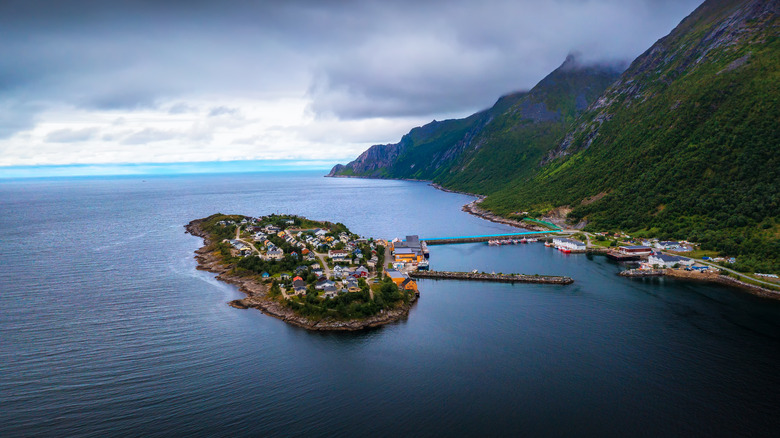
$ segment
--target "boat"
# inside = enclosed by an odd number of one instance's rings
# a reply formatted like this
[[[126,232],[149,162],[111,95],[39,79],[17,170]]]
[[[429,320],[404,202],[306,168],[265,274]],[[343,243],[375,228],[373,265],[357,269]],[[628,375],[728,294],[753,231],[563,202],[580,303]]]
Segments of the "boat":
[[[533,243],[538,242],[538,239],[532,238],[530,238],[528,239],[527,240],[528,243]]]
[[[547,247],[551,247],[552,245],[552,243],[548,241],[547,241],[543,244]]]
[[[520,241],[520,243],[524,244],[528,243],[528,240],[526,238],[522,238]]]

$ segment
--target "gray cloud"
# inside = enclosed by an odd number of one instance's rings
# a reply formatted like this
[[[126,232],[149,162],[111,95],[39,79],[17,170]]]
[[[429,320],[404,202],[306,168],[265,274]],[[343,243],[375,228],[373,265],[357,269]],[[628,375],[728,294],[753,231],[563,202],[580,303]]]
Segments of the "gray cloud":
[[[209,117],[215,117],[223,115],[237,115],[240,111],[236,108],[232,108],[224,106],[213,107],[209,112]]]
[[[86,128],[74,130],[75,129],[62,129],[53,131],[47,134],[44,141],[51,143],[68,143],[81,142],[93,139],[97,136],[99,129],[94,127]]]
[[[168,2],[106,1],[92,0],[35,2],[10,0],[0,2],[0,26],[4,37],[0,49],[0,117],[4,115],[0,138],[34,126],[36,111],[58,104],[105,111],[162,108],[173,115],[194,111],[185,101],[198,96],[250,99],[270,99],[291,96],[308,96],[312,113],[351,120],[372,117],[400,117],[465,113],[489,106],[502,93],[529,88],[558,65],[571,50],[579,50],[589,60],[631,60],[695,8],[702,0],[537,0],[441,1],[358,1],[220,2],[212,1]],[[227,108],[213,108],[210,115],[227,114]],[[16,102],[29,102],[23,109]]]
[[[144,144],[168,140],[176,137],[177,133],[171,131],[167,131],[151,128],[147,128],[142,130],[134,132],[126,136],[120,143],[124,145],[133,145]]]

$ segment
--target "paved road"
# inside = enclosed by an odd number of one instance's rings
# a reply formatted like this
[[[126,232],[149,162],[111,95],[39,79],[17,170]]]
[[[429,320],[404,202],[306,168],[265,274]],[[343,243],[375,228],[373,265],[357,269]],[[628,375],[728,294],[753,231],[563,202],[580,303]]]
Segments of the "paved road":
[[[261,256],[260,252],[253,244],[253,243],[240,238],[240,227],[237,227],[236,234],[236,240],[238,240],[246,244],[259,256]]]
[[[728,268],[700,259],[691,258],[697,262],[720,269],[724,270],[728,272],[736,275],[740,277],[743,277],[756,282],[776,287],[780,287],[780,284],[761,280],[749,276],[729,268]]]
[[[325,275],[330,278],[331,274],[331,270],[326,262],[326,258],[327,254],[315,252],[314,253],[319,260],[322,267]]]

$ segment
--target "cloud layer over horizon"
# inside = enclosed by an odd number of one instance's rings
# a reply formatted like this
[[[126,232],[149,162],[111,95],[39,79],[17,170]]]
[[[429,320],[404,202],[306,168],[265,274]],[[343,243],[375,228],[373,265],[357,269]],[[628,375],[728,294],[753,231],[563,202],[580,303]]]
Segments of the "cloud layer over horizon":
[[[395,142],[409,129],[434,119],[463,116],[491,105],[501,94],[530,88],[564,61],[567,53],[580,52],[586,62],[631,61],[688,15],[701,0],[584,0],[455,2],[307,1],[280,2],[105,2],[101,1],[43,2],[7,1],[0,3],[0,27],[3,33],[0,58],[0,166],[62,164],[278,159],[335,160],[353,157],[371,144]]]

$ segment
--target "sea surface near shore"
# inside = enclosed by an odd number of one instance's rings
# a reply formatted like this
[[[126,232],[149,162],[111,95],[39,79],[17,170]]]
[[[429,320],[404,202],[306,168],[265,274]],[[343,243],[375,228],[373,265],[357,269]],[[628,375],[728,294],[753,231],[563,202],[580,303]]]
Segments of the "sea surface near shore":
[[[405,320],[365,332],[313,333],[255,311],[230,308],[226,303],[244,296],[234,286],[218,282],[212,273],[197,271],[193,253],[203,241],[184,232],[183,224],[218,211],[251,215],[290,213],[342,222],[356,232],[377,237],[403,237],[407,232],[432,237],[512,232],[513,228],[479,219],[460,210],[472,197],[438,191],[421,182],[320,177],[317,173],[260,173],[237,175],[49,179],[0,182],[0,436],[291,436],[375,435],[620,436],[772,436],[780,427],[775,405],[780,381],[780,304],[719,285],[667,278],[629,279],[615,275],[623,268],[601,256],[566,255],[539,244],[493,247],[479,243],[431,247],[431,267],[437,270],[533,273],[570,276],[577,281],[568,286],[420,280],[421,297]]]

